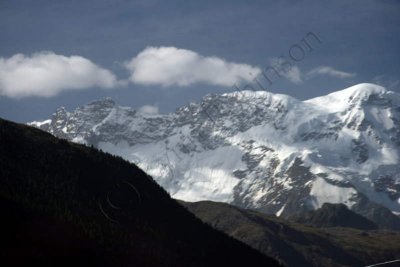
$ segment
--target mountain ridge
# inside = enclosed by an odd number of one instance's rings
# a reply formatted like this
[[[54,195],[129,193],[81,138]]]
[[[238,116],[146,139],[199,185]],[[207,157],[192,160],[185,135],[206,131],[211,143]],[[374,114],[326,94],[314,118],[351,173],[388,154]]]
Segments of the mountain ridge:
[[[207,95],[198,103],[190,103],[167,115],[147,115],[130,108],[109,105],[109,100],[93,102],[78,108],[67,116],[54,114],[49,122],[31,124],[62,138],[91,145],[134,162],[151,175],[175,198],[191,201],[206,200],[221,201],[286,217],[318,208],[324,203],[343,203],[350,208],[358,202],[361,195],[371,202],[400,214],[400,169],[399,165],[400,127],[400,96],[380,86],[371,84],[359,84],[325,96],[301,101],[288,96],[264,92],[242,91],[217,95]]]
[[[374,230],[378,228],[376,224],[360,215],[357,214],[349,210],[346,205],[342,204],[338,204],[324,203],[321,208],[313,211],[310,211],[297,217],[290,218],[300,223],[317,227],[345,227],[366,230]]]

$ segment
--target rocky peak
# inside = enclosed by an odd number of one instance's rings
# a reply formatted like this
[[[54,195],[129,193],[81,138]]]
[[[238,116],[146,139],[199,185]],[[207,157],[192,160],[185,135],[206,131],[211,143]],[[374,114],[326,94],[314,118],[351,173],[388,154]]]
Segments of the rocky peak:
[[[109,97],[105,97],[105,98],[93,101],[87,104],[87,106],[91,106],[95,108],[112,108],[116,106],[116,105],[115,101],[111,98]]]

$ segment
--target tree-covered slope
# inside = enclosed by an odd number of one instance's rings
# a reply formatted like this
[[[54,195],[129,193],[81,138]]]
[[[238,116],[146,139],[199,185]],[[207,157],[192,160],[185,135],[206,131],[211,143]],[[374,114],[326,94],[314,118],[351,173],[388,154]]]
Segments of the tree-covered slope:
[[[70,266],[74,264],[93,266],[232,266],[278,266],[275,261],[203,223],[175,201],[142,170],[118,157],[101,152],[94,148],[87,147],[62,140],[40,130],[0,119],[0,204],[4,225],[1,229],[1,259],[8,266],[16,266],[28,263],[39,263],[44,266]]]

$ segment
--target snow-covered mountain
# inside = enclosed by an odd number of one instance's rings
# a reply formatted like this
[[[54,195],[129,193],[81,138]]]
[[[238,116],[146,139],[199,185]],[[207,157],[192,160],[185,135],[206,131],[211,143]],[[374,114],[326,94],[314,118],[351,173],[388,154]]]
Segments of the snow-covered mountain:
[[[227,202],[244,207],[284,216],[289,216],[304,211],[321,207],[323,203],[343,203],[354,209],[379,204],[396,213],[400,213],[400,95],[373,84],[359,84],[337,92],[305,101],[299,101],[289,96],[260,91],[245,91],[205,96],[200,103],[191,103],[168,115],[153,115],[143,114],[131,108],[118,106],[110,99],[95,101],[69,112],[62,108],[58,109],[48,121],[29,123],[57,136],[76,142],[90,144],[135,163],[147,172],[174,197],[188,201],[209,200]]]

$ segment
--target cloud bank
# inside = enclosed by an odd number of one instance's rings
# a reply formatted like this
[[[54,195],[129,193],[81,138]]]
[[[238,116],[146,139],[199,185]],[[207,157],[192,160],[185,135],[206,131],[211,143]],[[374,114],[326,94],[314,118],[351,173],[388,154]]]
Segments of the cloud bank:
[[[26,56],[22,54],[16,54],[9,58],[0,58],[0,95],[17,98],[32,96],[49,97],[53,96],[64,90],[73,90],[90,88],[94,87],[107,88],[111,88],[117,85],[117,79],[111,72],[98,66],[86,58],[79,56],[72,56],[68,57],[50,52],[39,52],[30,56]]]
[[[317,75],[325,75],[342,79],[353,77],[357,74],[337,70],[329,66],[322,66],[312,69],[304,76],[298,67],[280,58],[271,58],[269,67],[264,70],[270,72],[264,73],[260,68],[245,64],[233,63],[217,57],[205,57],[193,51],[174,47],[147,47],[136,56],[122,65],[130,72],[129,80],[117,80],[116,76],[108,70],[100,67],[88,59],[80,56],[68,56],[58,55],[52,52],[40,52],[27,56],[23,54],[16,54],[8,58],[0,57],[0,95],[16,98],[33,96],[44,97],[52,97],[65,90],[79,90],[96,87],[101,88],[113,88],[131,83],[135,84],[161,86],[163,87],[174,86],[184,87],[200,83],[204,84],[230,87],[234,85],[251,82],[262,74],[270,81],[272,74],[274,78],[284,77],[294,84],[302,83],[304,77],[311,77]],[[146,105],[139,110],[145,113],[158,114],[158,107]]]
[[[350,73],[338,70],[335,69],[329,66],[320,66],[316,68],[311,70],[306,74],[309,76],[322,75],[326,75],[337,78],[343,79],[353,77],[357,74],[353,73]]]
[[[147,47],[124,65],[131,73],[130,80],[134,83],[146,85],[160,85],[164,87],[173,86],[188,86],[199,83],[222,86],[232,86],[238,83],[249,82],[261,73],[261,69],[245,64],[241,64],[229,62],[217,57],[205,57],[193,51],[171,47]]]

